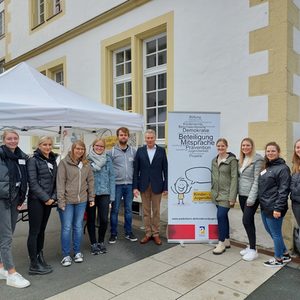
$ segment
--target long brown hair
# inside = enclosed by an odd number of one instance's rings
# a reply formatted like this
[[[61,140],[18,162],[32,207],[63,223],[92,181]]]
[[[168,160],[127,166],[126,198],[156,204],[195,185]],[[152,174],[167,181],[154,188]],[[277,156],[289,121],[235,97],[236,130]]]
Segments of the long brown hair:
[[[299,141],[300,143],[300,139],[299,139],[295,142],[294,146],[294,150],[292,160],[292,174],[300,172],[300,158],[296,153],[295,148],[296,150],[296,145]]]
[[[77,161],[74,156],[74,150],[76,146],[79,146],[84,148],[84,152],[80,159],[78,160],[80,161],[84,164],[82,165],[87,165],[89,163],[86,157],[86,148],[85,143],[80,140],[76,140],[78,141],[75,141],[72,145],[70,153],[70,158],[71,156],[72,161],[77,163]]]
[[[254,142],[251,138],[247,137],[245,138],[241,141],[240,148],[240,149],[239,166],[242,167],[245,157],[245,155],[242,151],[242,146],[243,142],[247,141],[248,142],[251,144],[252,148],[250,155],[249,166],[253,160],[253,159],[255,155],[255,146]]]

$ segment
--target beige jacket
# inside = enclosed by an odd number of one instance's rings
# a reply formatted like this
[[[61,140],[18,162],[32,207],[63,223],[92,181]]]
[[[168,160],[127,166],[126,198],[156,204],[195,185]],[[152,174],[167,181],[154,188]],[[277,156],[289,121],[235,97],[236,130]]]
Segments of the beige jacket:
[[[69,153],[59,164],[57,174],[57,189],[58,207],[62,209],[68,204],[75,204],[90,201],[94,201],[94,178],[92,170],[90,164],[82,165],[81,168],[72,161]]]

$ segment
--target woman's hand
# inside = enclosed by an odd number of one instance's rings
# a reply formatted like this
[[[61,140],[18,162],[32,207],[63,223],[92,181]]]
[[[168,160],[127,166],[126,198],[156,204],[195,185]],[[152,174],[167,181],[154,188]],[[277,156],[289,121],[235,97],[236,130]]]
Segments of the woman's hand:
[[[93,207],[95,205],[95,201],[90,201],[89,203],[89,207]]]
[[[53,204],[55,201],[56,200],[50,199],[46,201],[45,204],[45,205],[49,206]]]
[[[273,216],[276,220],[277,219],[281,217],[281,212],[277,211],[273,211]]]

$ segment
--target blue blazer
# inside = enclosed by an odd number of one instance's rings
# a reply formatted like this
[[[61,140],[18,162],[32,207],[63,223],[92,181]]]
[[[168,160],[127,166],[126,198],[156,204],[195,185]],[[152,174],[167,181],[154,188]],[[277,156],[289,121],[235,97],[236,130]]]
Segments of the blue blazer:
[[[157,145],[156,146],[156,151],[151,164],[148,156],[147,149],[146,145],[139,148],[137,151],[134,162],[133,187],[133,189],[137,189],[141,192],[145,192],[151,183],[152,191],[157,194],[161,193],[168,190],[168,164],[165,149]]]

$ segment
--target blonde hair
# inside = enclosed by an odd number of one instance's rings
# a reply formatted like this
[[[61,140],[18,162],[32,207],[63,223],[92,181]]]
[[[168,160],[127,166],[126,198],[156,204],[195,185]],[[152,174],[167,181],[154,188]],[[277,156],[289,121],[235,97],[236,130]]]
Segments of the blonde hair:
[[[101,138],[97,138],[93,141],[92,146],[93,148],[97,142],[101,141],[103,143],[104,147],[106,147],[106,143],[105,139]]]
[[[242,150],[242,145],[244,141],[246,141],[250,143],[252,147],[252,149],[250,155],[250,159],[248,163],[249,166],[252,162],[255,155],[255,146],[254,142],[251,138],[247,137],[245,138],[241,141],[240,147],[240,151],[239,166],[242,167],[245,157],[245,155]]]
[[[294,150],[292,160],[292,174],[297,173],[299,173],[300,171],[300,157],[297,155],[295,150],[296,146],[297,143],[300,142],[300,139],[296,140],[296,141],[294,145]]]
[[[70,156],[73,162],[77,162],[74,156],[74,150],[76,146],[79,146],[84,148],[84,152],[80,159],[78,160],[80,161],[85,165],[89,164],[88,163],[88,161],[86,157],[86,148],[85,143],[80,140],[76,140],[78,141],[75,141],[72,145],[70,153]]]
[[[37,148],[46,141],[50,140],[53,147],[53,138],[49,136],[42,136],[44,137],[40,137],[37,144]]]
[[[3,140],[5,140],[6,136],[11,133],[12,133],[18,136],[19,139],[19,134],[14,130],[4,130],[3,135]]]

